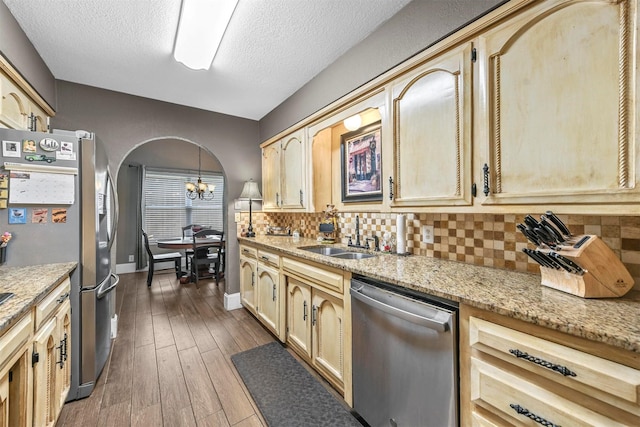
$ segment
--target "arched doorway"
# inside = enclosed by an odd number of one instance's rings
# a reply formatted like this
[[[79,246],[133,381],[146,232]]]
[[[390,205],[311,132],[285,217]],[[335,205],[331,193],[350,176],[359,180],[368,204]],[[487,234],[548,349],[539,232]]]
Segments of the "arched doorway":
[[[222,165],[206,146],[185,139],[173,137],[166,137],[141,142],[133,147],[124,158],[118,169],[116,183],[117,187],[120,215],[116,243],[116,263],[120,272],[133,272],[141,268],[139,261],[142,250],[139,243],[139,230],[143,225],[140,218],[141,208],[140,202],[141,198],[140,188],[141,170],[165,171],[178,174],[182,172],[196,178],[198,174],[198,148],[201,148],[201,170],[204,177],[207,173],[220,175],[224,180],[225,174]],[[222,229],[226,231],[227,219],[227,204],[224,186],[216,186],[213,203],[219,208],[222,216]],[[167,226],[175,228],[175,236],[180,236],[183,220],[173,218]],[[183,187],[179,195],[184,195]],[[174,192],[178,191],[174,185]]]

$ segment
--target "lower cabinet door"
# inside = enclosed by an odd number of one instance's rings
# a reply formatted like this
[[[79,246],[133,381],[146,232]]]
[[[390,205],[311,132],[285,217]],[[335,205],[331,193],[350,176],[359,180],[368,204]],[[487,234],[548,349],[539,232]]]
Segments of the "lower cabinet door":
[[[54,317],[42,326],[34,339],[34,351],[37,355],[38,360],[34,365],[34,416],[33,420],[34,426],[39,426],[46,427],[55,425],[57,414],[56,409],[58,400],[56,394],[56,377],[60,355],[59,342],[57,335],[57,319]]]
[[[5,375],[0,378],[0,427],[9,427],[9,377],[8,371]]]
[[[307,285],[292,277],[288,277],[287,290],[288,297],[287,302],[287,325],[288,329],[287,338],[287,342],[302,356],[309,360],[311,360],[311,288]]]
[[[523,378],[513,372],[506,370],[482,360],[472,357],[470,385],[472,402],[493,412],[497,412],[510,421],[513,425],[522,426],[538,425],[534,422],[544,425],[577,426],[596,426],[609,427],[625,425],[582,406],[575,402],[566,399]]]
[[[71,308],[70,301],[67,299],[60,309],[57,319],[59,345],[60,361],[56,368],[56,389],[57,403],[56,412],[59,414],[65,402],[70,389],[71,371]]]
[[[260,264],[258,268],[258,276],[257,311],[259,319],[278,336],[280,335],[280,315],[279,304],[280,300],[279,272],[275,269]]]
[[[342,391],[344,386],[344,349],[343,345],[344,333],[343,305],[341,300],[314,288],[312,298],[312,335],[313,363],[317,369],[324,373],[329,381]]]
[[[256,278],[257,261],[254,259],[240,256],[240,283],[241,301],[244,307],[254,314],[256,314],[256,294],[255,290],[257,277]]]

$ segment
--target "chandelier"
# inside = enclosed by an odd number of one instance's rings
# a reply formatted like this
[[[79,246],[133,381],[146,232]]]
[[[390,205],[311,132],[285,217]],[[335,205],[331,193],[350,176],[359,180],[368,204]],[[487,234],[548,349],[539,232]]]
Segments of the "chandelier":
[[[197,183],[187,182],[185,183],[186,191],[186,197],[193,200],[197,198],[203,200],[209,201],[213,199],[214,195],[215,185],[207,184],[202,182],[201,175],[201,149],[202,148],[198,147],[198,178]]]

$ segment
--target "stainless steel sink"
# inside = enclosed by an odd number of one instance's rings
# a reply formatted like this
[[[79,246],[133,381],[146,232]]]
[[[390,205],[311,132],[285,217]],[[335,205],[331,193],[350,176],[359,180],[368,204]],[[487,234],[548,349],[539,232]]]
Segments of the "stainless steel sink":
[[[357,259],[355,260],[370,258],[376,256],[376,255],[371,254],[367,253],[355,252],[345,252],[337,254],[334,255],[330,255],[334,258],[347,259]]]
[[[302,247],[299,249],[303,250],[323,255],[329,256],[333,256],[337,254],[341,254],[346,252],[344,249],[327,246],[314,246],[310,247]]]

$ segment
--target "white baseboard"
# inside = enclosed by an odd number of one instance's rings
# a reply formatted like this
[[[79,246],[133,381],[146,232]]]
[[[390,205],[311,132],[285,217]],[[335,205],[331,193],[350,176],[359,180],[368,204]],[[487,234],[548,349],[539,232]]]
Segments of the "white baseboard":
[[[128,263],[126,264],[117,264],[116,267],[116,274],[135,273],[136,271],[136,264],[134,263]]]
[[[115,313],[111,319],[111,338],[114,339],[117,337],[118,327],[118,315],[116,314]]]
[[[128,263],[124,264],[116,264],[116,274],[134,273],[139,270],[136,270],[136,263]],[[168,262],[163,262],[155,264],[155,271],[168,270],[173,270],[175,265],[173,261],[166,261]],[[139,271],[146,271],[149,269],[145,267],[145,268]]]
[[[229,294],[225,293],[224,298],[224,305],[225,309],[229,311],[237,309],[242,308],[241,300],[240,297],[240,293],[238,292],[239,293]]]

